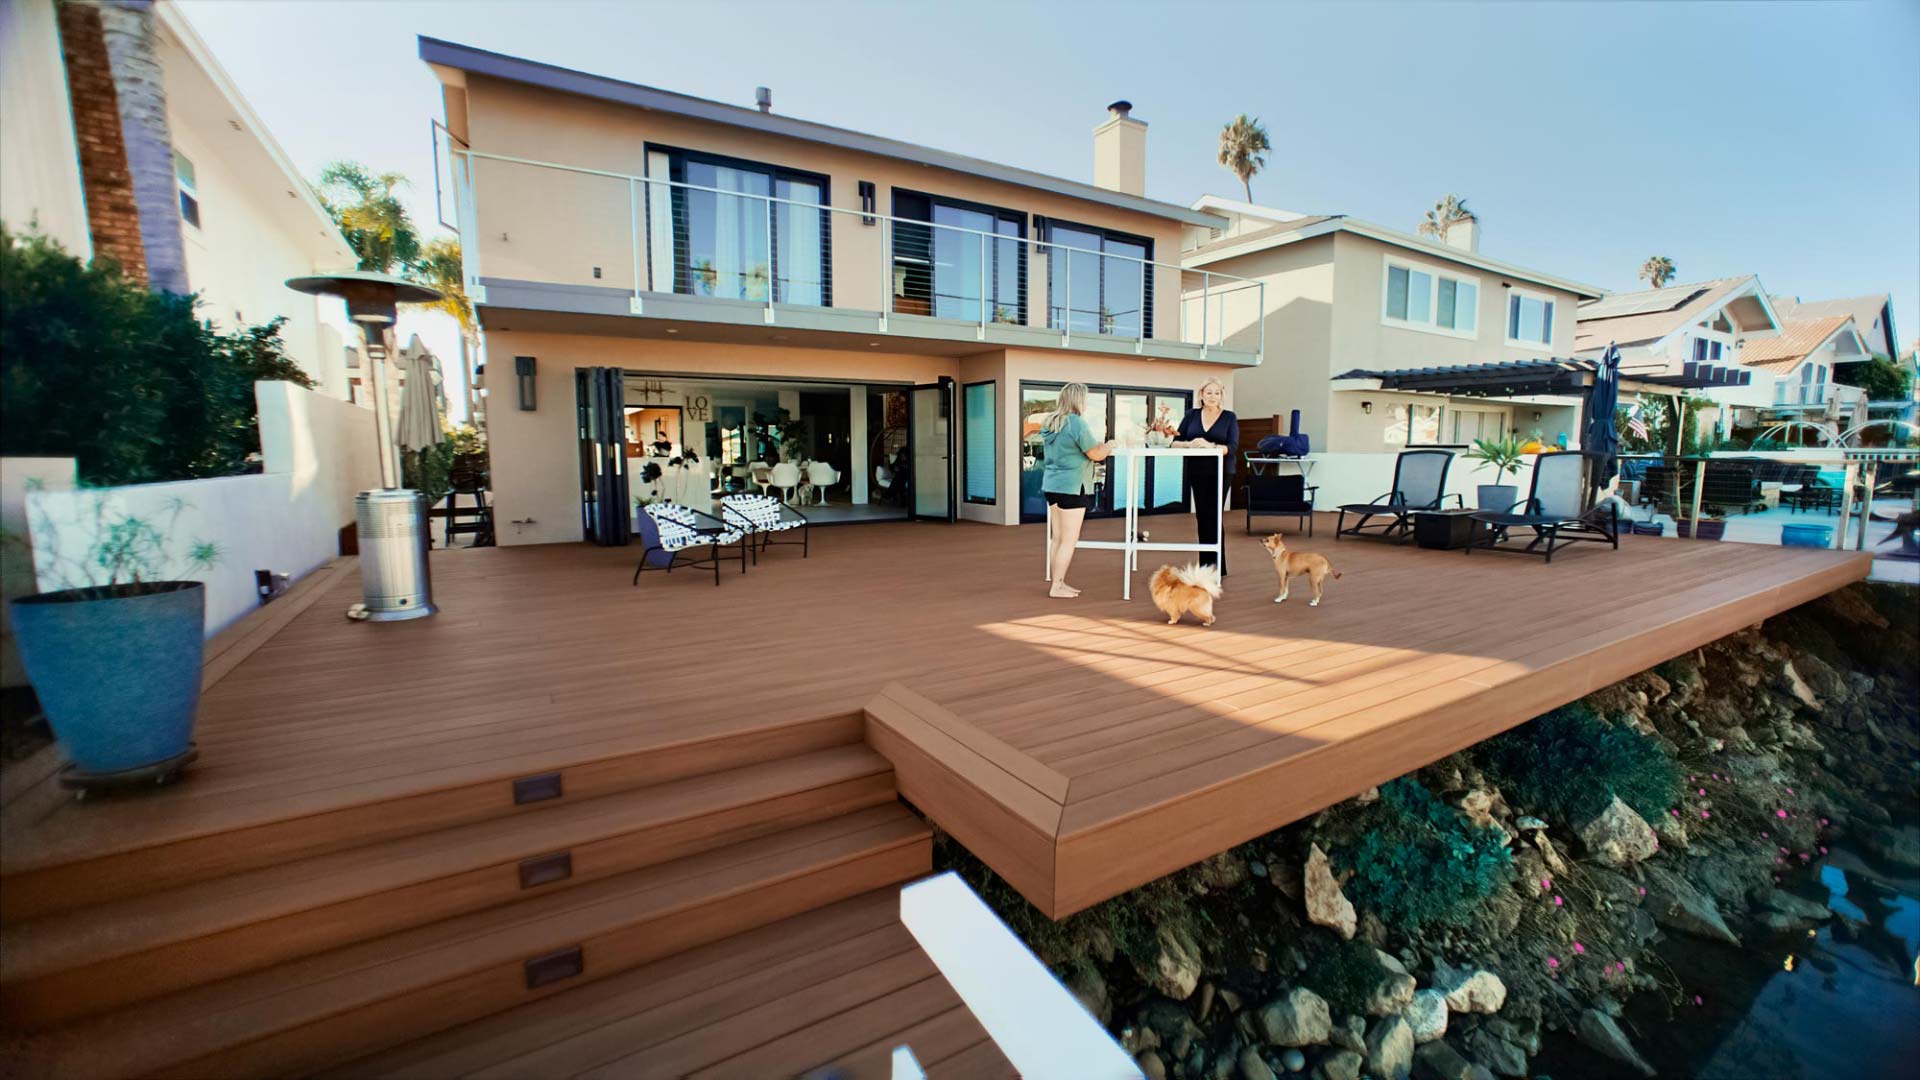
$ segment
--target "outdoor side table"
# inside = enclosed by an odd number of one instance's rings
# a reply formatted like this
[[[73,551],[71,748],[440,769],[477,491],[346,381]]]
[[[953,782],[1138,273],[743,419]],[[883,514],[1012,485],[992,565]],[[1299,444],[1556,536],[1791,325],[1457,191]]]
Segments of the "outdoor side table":
[[[1417,546],[1427,549],[1448,550],[1464,549],[1473,542],[1485,527],[1471,516],[1480,511],[1463,509],[1413,511],[1414,535]]]

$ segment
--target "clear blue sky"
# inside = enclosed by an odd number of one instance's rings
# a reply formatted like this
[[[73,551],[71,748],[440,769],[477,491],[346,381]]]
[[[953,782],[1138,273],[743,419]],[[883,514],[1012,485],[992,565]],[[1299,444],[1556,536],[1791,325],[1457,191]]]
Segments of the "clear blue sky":
[[[776,111],[1079,179],[1092,178],[1091,131],[1108,101],[1125,96],[1149,125],[1148,195],[1185,204],[1204,193],[1238,195],[1239,182],[1213,162],[1219,128],[1242,110],[1264,120],[1276,149],[1252,188],[1256,201],[1306,212],[1339,212],[1409,231],[1440,194],[1458,192],[1484,219],[1483,253],[1613,290],[1635,289],[1637,266],[1652,253],[1672,256],[1682,282],[1754,272],[1772,292],[1815,299],[1891,291],[1903,347],[1920,335],[1920,2],[1497,4],[972,3],[945,5],[836,3],[315,2],[182,0],[181,6],[298,165],[310,173],[342,156],[410,175],[418,217],[433,217],[429,119],[441,115],[436,83],[415,55],[418,33],[746,106],[756,84],[773,87]]]

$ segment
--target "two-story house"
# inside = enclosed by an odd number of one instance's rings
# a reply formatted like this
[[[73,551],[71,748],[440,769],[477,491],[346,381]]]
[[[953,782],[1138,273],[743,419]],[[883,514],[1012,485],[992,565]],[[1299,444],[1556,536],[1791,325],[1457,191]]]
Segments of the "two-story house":
[[[1786,421],[1812,422],[1828,428],[1835,437],[1868,420],[1868,404],[1866,391],[1835,379],[1841,365],[1870,359],[1873,353],[1850,314],[1785,319],[1778,335],[1749,342],[1741,349],[1740,360],[1745,366],[1770,375],[1770,399],[1752,408],[1752,417],[1736,417],[1735,426],[1742,420],[1761,429]]]
[[[1576,398],[1458,396],[1382,389],[1379,380],[1336,378],[1350,372],[1483,365],[1573,355],[1575,305],[1602,294],[1594,287],[1494,260],[1479,253],[1477,223],[1454,225],[1444,241],[1431,240],[1340,215],[1305,215],[1208,196],[1193,207],[1228,218],[1227,226],[1190,228],[1182,258],[1190,285],[1222,271],[1258,280],[1265,285],[1262,308],[1229,313],[1228,343],[1236,346],[1264,335],[1266,363],[1235,375],[1235,407],[1243,417],[1284,417],[1296,408],[1319,460],[1314,473],[1323,503],[1369,499],[1389,485],[1394,453],[1409,446],[1455,446],[1512,432],[1555,440],[1563,431],[1578,442]],[[1466,469],[1453,482],[1468,482]]]
[[[1043,516],[1037,420],[1068,380],[1093,388],[1089,420],[1100,433],[1137,442],[1163,408],[1177,421],[1201,382],[1258,364],[1259,345],[1226,340],[1219,314],[1256,303],[1260,285],[1223,273],[1201,286],[1184,284],[1177,260],[1183,228],[1224,226],[1220,215],[1144,197],[1146,126],[1118,101],[1094,130],[1094,183],[1080,182],[780,114],[763,88],[756,109],[725,104],[423,37],[418,53],[443,82],[447,165],[469,291],[486,334],[492,477],[500,543],[625,539],[596,508],[625,504],[653,446],[702,456],[723,489],[760,482],[769,463],[823,464],[840,479],[815,494],[817,520],[910,516],[1010,524]],[[1143,485],[1152,506],[1178,507],[1179,477],[1170,469]]]

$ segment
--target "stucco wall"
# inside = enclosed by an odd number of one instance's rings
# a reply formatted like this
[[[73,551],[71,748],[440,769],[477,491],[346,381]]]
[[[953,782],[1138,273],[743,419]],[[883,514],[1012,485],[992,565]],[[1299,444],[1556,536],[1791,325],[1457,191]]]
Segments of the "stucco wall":
[[[1227,272],[1264,281],[1265,355],[1259,366],[1238,370],[1233,378],[1236,411],[1246,416],[1284,416],[1295,407],[1302,411],[1302,427],[1316,446],[1325,447],[1330,428],[1326,402],[1332,359],[1335,274],[1333,238],[1321,237],[1254,253],[1222,264]],[[1258,345],[1259,329],[1252,316],[1252,308],[1229,307],[1227,347],[1252,351]],[[1195,272],[1187,273],[1188,288],[1198,288]]]
[[[10,231],[24,232],[32,225],[83,260],[92,255],[65,69],[53,0],[7,0],[0,4],[0,100],[5,100],[5,153],[0,155],[0,216]]]
[[[959,173],[477,76],[469,74],[466,98],[468,128],[473,150],[640,176],[647,175],[647,149],[695,150],[827,175],[830,206],[859,210],[858,181],[876,183],[878,212],[891,214],[895,187],[1133,233],[1154,240],[1154,260],[1178,263],[1180,222]],[[474,170],[481,272],[483,276],[632,289],[635,281],[631,191],[626,181],[481,159]],[[882,229],[848,214],[833,214],[830,242],[835,307],[882,310],[892,284],[883,271]],[[1167,270],[1155,276],[1155,336],[1179,340],[1179,274]],[[1029,324],[1044,325],[1045,257],[1029,257]],[[647,194],[639,192],[644,239]],[[652,291],[672,291],[668,283],[649,283]],[[640,275],[651,274],[643,256]]]

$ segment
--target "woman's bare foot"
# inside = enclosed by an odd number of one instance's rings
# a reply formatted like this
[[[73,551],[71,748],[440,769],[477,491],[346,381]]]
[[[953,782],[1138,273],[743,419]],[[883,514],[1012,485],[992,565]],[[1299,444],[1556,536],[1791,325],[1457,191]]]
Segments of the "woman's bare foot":
[[[1049,589],[1049,596],[1055,598],[1073,598],[1078,596],[1081,592],[1076,588],[1057,583]]]

